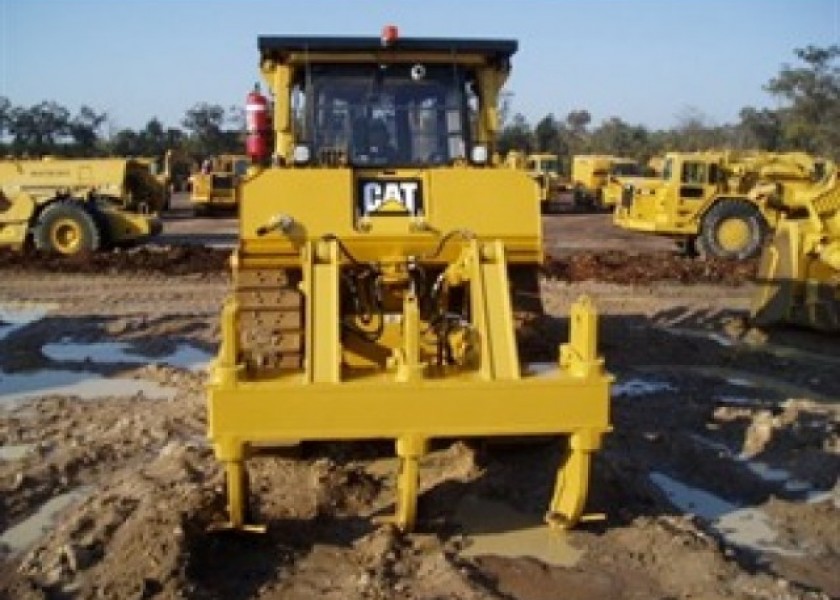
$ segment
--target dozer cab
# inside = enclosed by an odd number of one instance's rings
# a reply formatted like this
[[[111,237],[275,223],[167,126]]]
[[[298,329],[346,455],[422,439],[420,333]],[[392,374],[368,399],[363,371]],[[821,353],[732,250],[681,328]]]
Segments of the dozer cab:
[[[217,210],[223,210],[232,211],[236,209],[239,201],[237,189],[240,181],[245,174],[250,164],[249,157],[242,155],[219,155],[205,160],[200,170],[190,176],[190,199],[195,216],[203,216],[208,215]]]
[[[757,292],[753,300],[752,319],[759,327],[787,323],[835,333],[840,332],[840,183],[836,166],[832,163],[826,163],[825,174],[821,181],[808,189],[787,189],[782,185],[770,185],[756,191],[756,195],[766,195],[768,202],[774,202],[785,208],[771,241],[762,252],[757,278]]]
[[[516,324],[538,317],[541,310],[536,267],[543,258],[538,190],[527,174],[492,162],[498,124],[497,101],[518,44],[509,40],[399,38],[390,29],[381,37],[259,37],[260,70],[274,97],[270,120],[259,119],[261,103],[254,100],[248,140],[254,164],[240,185],[239,242],[232,259],[233,289],[222,309],[220,347],[208,381],[208,435],[226,473],[229,526],[242,529],[254,525],[248,497],[247,459],[258,460],[259,449],[286,441],[394,439],[399,463],[393,521],[402,530],[412,529],[417,518],[418,462],[435,438],[499,436],[557,436],[565,447],[548,513],[548,522],[565,528],[580,520],[586,499],[591,456],[609,427],[609,377],[596,350],[597,318],[593,303],[584,297],[571,308],[569,341],[552,364],[525,363]]]
[[[620,203],[615,207],[614,224],[627,229],[672,237],[682,245],[689,255],[701,253],[711,257],[740,260],[757,256],[767,235],[777,224],[781,214],[781,208],[750,192],[766,183],[782,183],[791,189],[806,188],[814,183],[822,174],[825,162],[802,153],[764,153],[696,152],[696,153],[666,153],[661,178],[627,180],[623,186]]]
[[[135,160],[117,159],[52,159],[24,160],[8,159],[0,161],[0,245],[21,249],[31,241],[38,250],[68,255],[99,250],[112,246],[138,243],[161,232],[161,222],[156,213],[163,208],[166,196],[164,189],[151,174],[147,165]]]

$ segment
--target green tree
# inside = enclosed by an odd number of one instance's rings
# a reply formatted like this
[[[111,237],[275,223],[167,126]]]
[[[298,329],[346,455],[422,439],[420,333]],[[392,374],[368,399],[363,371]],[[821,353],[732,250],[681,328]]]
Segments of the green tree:
[[[503,156],[512,150],[517,150],[526,153],[532,152],[536,145],[533,132],[529,123],[524,115],[516,113],[510,123],[504,126],[499,135],[497,148]]]
[[[594,152],[636,158],[646,156],[649,151],[649,132],[642,126],[634,126],[629,124],[617,117],[612,117],[599,125],[591,134],[591,145]]]
[[[189,132],[192,150],[199,154],[217,154],[224,151],[224,137],[223,129],[225,118],[225,111],[222,106],[213,104],[199,103],[187,111],[181,125]]]
[[[72,118],[67,124],[67,133],[74,143],[73,154],[84,156],[93,156],[99,152],[98,143],[100,139],[98,131],[107,119],[107,113],[99,113],[88,106],[82,106],[77,115]]]
[[[0,95],[0,149],[4,148],[5,137],[9,130],[11,120],[12,106],[10,100],[6,97]]]
[[[774,96],[784,101],[787,105],[779,110],[785,142],[788,146],[826,155],[838,157],[840,145],[840,67],[837,63],[840,56],[840,46],[833,45],[826,48],[811,46],[794,50],[795,55],[805,65],[796,67],[784,65],[779,74],[766,85],[765,89]]]
[[[587,134],[587,128],[593,119],[590,112],[584,109],[577,109],[569,112],[566,118],[566,123],[572,133],[577,136],[583,136]]]
[[[188,145],[192,154],[196,156],[205,156],[226,153],[240,153],[244,150],[243,131],[244,113],[233,107],[227,112],[222,106],[213,104],[199,103],[187,111],[182,123],[185,128],[189,133]],[[225,129],[225,124],[234,127]]]
[[[11,116],[8,129],[12,137],[11,148],[14,154],[21,155],[39,156],[55,153],[59,150],[59,142],[66,138],[69,132],[70,113],[66,108],[53,101],[44,101],[29,108],[17,107],[11,110]]]
[[[778,111],[769,109],[756,109],[752,107],[745,107],[739,113],[740,121],[738,129],[739,146],[743,148],[758,148],[771,151],[776,151],[783,148],[783,132],[781,116]]]
[[[560,127],[553,114],[549,114],[539,121],[534,129],[534,137],[537,151],[542,152],[546,152],[560,155],[566,152],[565,145],[560,133]]]

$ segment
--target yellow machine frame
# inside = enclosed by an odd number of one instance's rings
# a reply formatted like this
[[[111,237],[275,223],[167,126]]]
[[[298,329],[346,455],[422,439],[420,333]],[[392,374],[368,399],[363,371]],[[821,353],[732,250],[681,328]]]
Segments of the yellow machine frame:
[[[232,261],[235,291],[225,302],[221,320],[222,342],[208,384],[208,432],[218,459],[225,464],[230,527],[251,528],[246,461],[255,448],[289,441],[394,439],[400,463],[393,523],[409,531],[417,519],[418,463],[434,437],[557,435],[568,442],[546,518],[553,525],[567,528],[581,519],[587,494],[591,456],[609,429],[609,377],[597,352],[597,313],[589,299],[578,300],[570,315],[570,341],[560,347],[556,364],[523,364],[517,348],[514,297],[522,292],[511,278],[512,268],[537,264],[542,258],[539,203],[535,183],[522,171],[458,160],[437,167],[385,169],[298,165],[293,162],[297,136],[288,101],[295,76],[309,65],[457,64],[473,70],[483,94],[475,140],[491,149],[495,140],[497,94],[507,75],[514,42],[477,40],[402,40],[385,49],[378,38],[260,38],[263,76],[274,93],[275,164],[253,168],[240,188],[240,242]],[[419,266],[436,272],[441,297],[463,292],[470,308],[468,320],[448,338],[457,361],[438,362],[428,334],[435,324],[426,319],[411,275]],[[361,341],[344,333],[341,323],[349,317],[342,279],[349,269],[370,264],[380,273],[383,314],[382,336],[378,342]],[[379,213],[360,215],[353,202],[360,180],[395,186],[408,177],[426,192],[424,214],[410,214],[386,202]],[[302,360],[289,368],[273,361],[282,344],[284,327],[301,333]],[[299,291],[301,320],[286,319],[284,300],[277,295],[285,271],[298,278],[291,287]],[[264,334],[268,340],[253,354],[254,338]],[[246,323],[258,323],[252,334]]]

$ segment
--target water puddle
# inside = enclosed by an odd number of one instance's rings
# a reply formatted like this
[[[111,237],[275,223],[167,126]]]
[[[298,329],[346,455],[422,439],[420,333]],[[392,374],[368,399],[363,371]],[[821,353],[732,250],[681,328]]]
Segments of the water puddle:
[[[677,365],[647,365],[642,367],[633,367],[639,371],[655,373],[659,376],[665,376],[672,375],[676,377],[680,374],[686,373],[706,378],[723,380],[728,383],[744,387],[758,388],[775,392],[787,398],[807,398],[823,404],[838,404],[838,399],[823,395],[811,389],[768,376],[764,376],[724,367]]]
[[[18,445],[4,445],[0,446],[0,461],[13,461],[20,460],[31,454],[35,447],[35,444],[20,444]]]
[[[840,510],[840,493],[836,487],[836,489],[823,492],[810,492],[806,500],[807,504],[816,504],[831,501],[835,509]]]
[[[136,364],[165,363],[180,368],[196,371],[206,370],[213,356],[188,344],[180,344],[173,353],[160,357],[150,357],[131,352],[132,344],[123,342],[75,343],[60,341],[62,342],[45,344],[42,348],[44,355],[53,360],[60,361],[88,361],[101,364],[114,364],[125,363]]]
[[[676,388],[667,382],[659,380],[638,378],[629,378],[625,380],[620,380],[611,386],[611,397],[626,397],[635,398],[648,395],[652,395],[661,392],[676,391]]]
[[[686,328],[663,326],[655,326],[655,328],[663,331],[672,335],[697,339],[701,339],[713,342],[721,346],[728,347],[734,346],[737,342],[728,336],[724,334],[712,331],[690,329]]]
[[[20,553],[33,545],[44,536],[53,530],[60,513],[71,506],[80,502],[88,495],[89,489],[78,489],[73,491],[54,497],[41,506],[36,513],[24,521],[4,531],[0,537],[0,546],[14,554]]]
[[[686,485],[662,473],[652,472],[649,477],[656,486],[665,493],[671,503],[681,511],[699,516],[707,521],[730,544],[762,553],[766,552],[790,556],[802,556],[801,552],[783,547],[775,543],[778,535],[766,513],[759,508],[740,507],[704,490]]]
[[[14,331],[41,319],[45,316],[52,310],[56,308],[56,305],[50,304],[22,303],[6,303],[0,304],[0,342]]]
[[[468,495],[459,505],[455,515],[455,521],[461,525],[463,532],[468,543],[461,554],[467,557],[493,555],[512,558],[531,557],[548,564],[565,567],[573,567],[580,559],[584,552],[571,546],[568,541],[568,534],[562,531],[555,530],[546,525],[539,516],[525,514],[517,511],[505,504]]]
[[[141,395],[150,399],[158,399],[171,400],[176,394],[176,389],[165,387],[152,381],[124,378],[105,378],[98,374],[89,372],[54,370],[39,370],[34,372],[10,374],[0,371],[0,406],[7,407],[32,398],[48,395],[75,396],[84,399],[91,399],[109,396],[130,396]]]
[[[742,454],[736,454],[726,445],[692,433],[690,437],[698,444],[719,453],[719,455],[743,464],[757,477],[769,483],[781,484],[787,492],[796,493],[802,493],[809,492],[808,497],[814,495],[811,491],[813,487],[809,482],[797,479],[787,470],[769,465],[763,462],[750,460]]]
[[[732,338],[719,332],[675,327],[658,326],[657,328],[673,335],[698,339],[705,339],[726,347],[737,346],[739,350],[746,350],[767,353],[780,358],[795,359],[810,363],[816,363],[834,366],[840,365],[840,359],[832,353],[825,354],[777,344],[769,343],[754,345]]]

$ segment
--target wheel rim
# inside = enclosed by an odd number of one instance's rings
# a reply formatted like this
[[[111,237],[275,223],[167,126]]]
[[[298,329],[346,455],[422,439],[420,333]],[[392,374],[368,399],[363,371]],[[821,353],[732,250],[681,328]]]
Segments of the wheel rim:
[[[83,237],[83,232],[81,226],[74,219],[65,218],[56,222],[52,228],[50,237],[53,248],[58,252],[64,254],[72,254],[78,252],[82,245]]]
[[[749,224],[742,219],[732,218],[723,221],[719,224],[716,234],[716,238],[719,245],[722,249],[728,252],[735,252],[741,250],[749,244],[751,237],[751,232]]]

